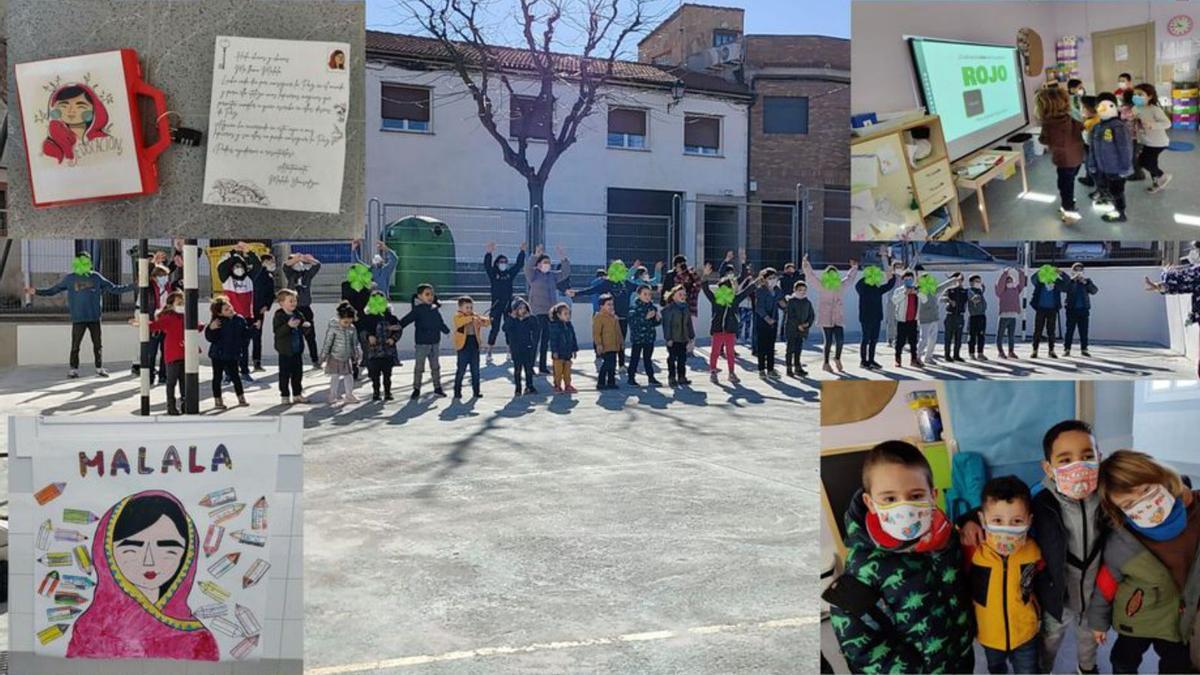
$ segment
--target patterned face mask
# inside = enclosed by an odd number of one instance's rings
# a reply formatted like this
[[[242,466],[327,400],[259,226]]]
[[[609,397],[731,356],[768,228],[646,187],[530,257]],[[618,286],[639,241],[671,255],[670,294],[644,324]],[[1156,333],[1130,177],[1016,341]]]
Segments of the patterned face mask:
[[[912,541],[919,538],[929,531],[932,524],[933,514],[933,503],[924,501],[918,502],[903,501],[889,504],[875,504],[880,525],[884,532],[897,539],[904,541]]]
[[[1154,528],[1162,524],[1171,512],[1175,503],[1175,498],[1162,484],[1156,484],[1128,509],[1122,509],[1129,520],[1135,525],[1144,529]]]
[[[1021,548],[1026,540],[1029,526],[1006,526],[985,524],[986,538],[987,543],[1000,555],[1007,556]]]
[[[1063,495],[1075,500],[1081,500],[1092,494],[1096,490],[1098,482],[1098,463],[1094,461],[1080,461],[1070,463],[1066,465],[1054,468],[1054,478],[1057,489]]]

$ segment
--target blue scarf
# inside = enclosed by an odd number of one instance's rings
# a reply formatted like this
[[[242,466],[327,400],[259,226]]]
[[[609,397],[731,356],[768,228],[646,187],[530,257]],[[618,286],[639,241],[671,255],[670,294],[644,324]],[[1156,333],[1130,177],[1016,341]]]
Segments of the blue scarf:
[[[1126,523],[1131,529],[1144,536],[1155,541],[1166,541],[1174,538],[1183,532],[1187,523],[1187,514],[1182,499],[1176,499],[1173,507],[1167,518],[1159,525],[1149,528],[1139,527],[1126,517]]]

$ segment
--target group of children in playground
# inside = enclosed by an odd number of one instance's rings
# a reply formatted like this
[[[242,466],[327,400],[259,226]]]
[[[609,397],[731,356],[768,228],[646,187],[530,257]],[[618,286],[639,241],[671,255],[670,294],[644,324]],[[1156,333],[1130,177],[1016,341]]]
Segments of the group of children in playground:
[[[1080,79],[1070,79],[1065,90],[1059,84],[1050,84],[1036,92],[1035,113],[1042,126],[1039,141],[1048,148],[1057,171],[1057,184],[1060,196],[1060,219],[1067,224],[1078,222],[1082,217],[1076,208],[1075,181],[1082,166],[1086,172],[1078,181],[1092,190],[1088,196],[1097,204],[1112,205],[1100,217],[1106,221],[1127,222],[1126,182],[1151,179],[1146,192],[1155,194],[1163,190],[1173,177],[1159,167],[1159,157],[1170,145],[1169,131],[1173,122],[1161,107],[1155,87],[1148,83],[1134,84],[1130,73],[1121,73],[1116,91],[1088,96]]]
[[[1098,673],[1098,647],[1112,640],[1109,656],[1113,673],[1136,673],[1148,649],[1158,654],[1158,673],[1192,673],[1200,651],[1196,614],[1200,592],[1200,498],[1177,473],[1143,453],[1130,450],[1102,453],[1089,424],[1071,419],[1054,425],[1044,434],[1042,476],[1034,491],[1020,478],[1010,475],[988,479],[956,524],[939,506],[930,465],[920,450],[906,441],[886,441],[869,450],[862,471],[862,486],[845,512],[845,570],[822,595],[831,604],[830,621],[841,651],[854,673],[975,673],[974,641],[983,648],[989,673],[1051,673],[1062,642],[1070,634],[1075,642],[1079,673]]]
[[[570,289],[571,262],[560,252],[557,267],[539,246],[526,267],[524,244],[513,263],[490,244],[483,262],[491,287],[491,306],[480,314],[470,296],[459,297],[449,326],[444,320],[434,286],[420,284],[404,317],[393,314],[389,298],[397,257],[381,243],[369,262],[358,256],[341,285],[342,300],[318,344],[312,304],[312,282],[322,265],[312,254],[291,253],[278,269],[273,254],[256,255],[246,243],[237,243],[215,268],[223,291],[211,300],[209,320],[196,327],[207,338],[215,408],[226,408],[221,390],[231,384],[239,405],[246,405],[243,383],[262,370],[262,338],[268,327],[278,361],[281,404],[306,403],[303,384],[305,348],[314,367],[323,367],[331,379],[329,399],[334,405],[357,401],[353,389],[364,368],[372,384],[372,400],[392,400],[392,372],[401,363],[397,345],[403,331],[412,326],[415,350],[411,397],[419,399],[427,367],[435,396],[444,397],[440,365],[442,335],[450,335],[457,361],[453,384],[455,398],[461,397],[468,373],[473,396],[481,397],[480,360],[484,352],[490,357],[500,332],[506,336],[516,395],[537,393],[535,370],[552,377],[553,393],[574,394],[573,368],[580,349],[571,316],[574,298],[593,297],[592,342],[598,364],[597,390],[618,387],[617,370],[623,368],[625,385],[638,386],[639,365],[650,386],[662,386],[654,373],[653,354],[659,339],[666,343],[668,387],[690,386],[687,361],[694,353],[699,295],[711,303],[709,374],[717,383],[723,356],[729,381],[736,384],[736,342],[746,334],[745,315],[749,309],[751,346],[761,378],[776,379],[776,341],[784,340],[787,376],[808,376],[800,359],[811,328],[819,326],[823,334],[823,370],[841,373],[845,317],[844,294],[851,285],[857,291],[861,329],[860,367],[881,370],[875,351],[882,337],[894,346],[897,368],[907,348],[912,367],[923,368],[933,361],[940,328],[944,333],[944,360],[960,362],[964,332],[970,357],[984,361],[987,296],[981,277],[954,272],[940,282],[918,264],[911,269],[881,252],[881,265],[860,270],[854,261],[846,274],[829,265],[818,275],[805,256],[800,273],[791,262],[779,272],[769,267],[755,273],[731,252],[716,266],[706,262],[698,272],[683,255],[674,257],[670,270],[614,261],[585,288]],[[1065,353],[1069,355],[1077,331],[1083,356],[1088,356],[1088,322],[1095,285],[1078,262],[1067,271],[1044,265],[1029,278],[1022,269],[1004,269],[991,292],[999,306],[996,347],[999,358],[1015,359],[1015,333],[1025,287],[1033,284],[1029,304],[1035,315],[1031,357],[1037,358],[1043,340],[1054,359],[1058,315],[1066,309]],[[185,330],[181,251],[158,253],[151,259],[150,326],[156,365],[150,378],[167,384],[167,412],[178,415],[182,398]],[[82,336],[91,336],[97,376],[104,376],[100,320],[102,295],[132,292],[136,286],[115,284],[93,269],[90,256],[82,251],[73,262],[73,271],[49,288],[25,290],[42,297],[67,292],[72,326],[69,378],[77,377]],[[1200,243],[1194,242],[1186,258],[1146,283],[1148,292],[1193,295],[1192,322],[1200,318]],[[518,296],[513,283],[523,273],[527,291]],[[810,300],[809,280],[815,280],[816,301]]]

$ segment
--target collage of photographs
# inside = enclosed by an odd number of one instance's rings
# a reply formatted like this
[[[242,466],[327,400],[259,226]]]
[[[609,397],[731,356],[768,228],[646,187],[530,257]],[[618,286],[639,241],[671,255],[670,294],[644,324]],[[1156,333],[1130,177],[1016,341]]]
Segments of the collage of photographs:
[[[305,0],[0,0],[0,569],[0,675],[79,675],[1200,673],[1200,0]]]

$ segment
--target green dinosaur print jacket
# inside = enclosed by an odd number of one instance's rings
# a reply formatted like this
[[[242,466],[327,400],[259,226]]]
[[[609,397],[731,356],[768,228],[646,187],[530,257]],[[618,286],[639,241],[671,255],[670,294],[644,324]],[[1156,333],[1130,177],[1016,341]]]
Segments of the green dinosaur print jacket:
[[[842,585],[856,589],[845,602],[839,602],[831,608],[831,623],[849,666],[854,673],[953,673],[974,672],[972,607],[967,595],[962,553],[956,534],[951,534],[948,544],[942,550],[920,553],[886,549],[877,545],[866,529],[865,520],[868,513],[860,490],[853,498],[845,516],[847,556],[843,574],[835,585],[849,578],[858,582]]]

